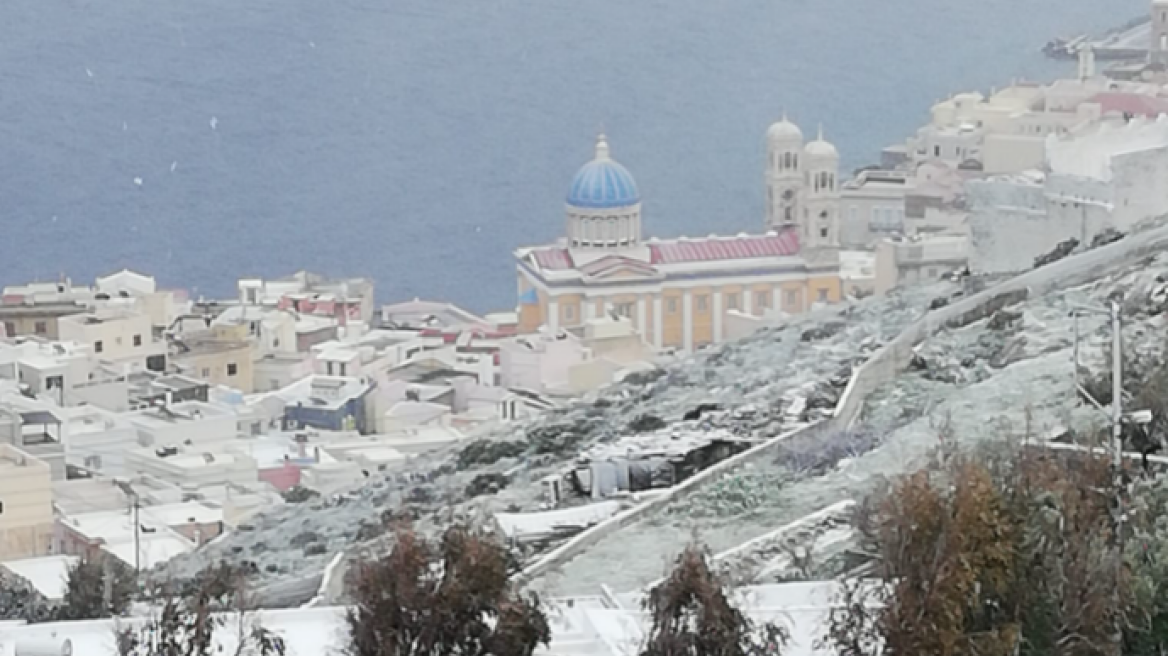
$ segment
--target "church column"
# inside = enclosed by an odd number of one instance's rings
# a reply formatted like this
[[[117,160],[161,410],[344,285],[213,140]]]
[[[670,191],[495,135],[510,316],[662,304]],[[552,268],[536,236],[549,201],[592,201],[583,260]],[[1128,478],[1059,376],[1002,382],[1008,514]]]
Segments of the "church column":
[[[682,348],[689,352],[694,351],[693,332],[693,302],[691,290],[686,289],[683,292],[682,304],[683,336]]]
[[[653,337],[652,342],[655,347],[659,349],[663,348],[663,301],[660,294],[655,294],[653,300]]]
[[[559,306],[557,301],[553,300],[549,300],[547,306],[547,316],[545,322],[549,329],[554,332],[559,329]]]
[[[713,297],[713,343],[720,343],[723,339],[723,311],[722,307],[723,303],[722,294],[721,290],[715,290],[712,295]]]
[[[777,312],[783,311],[782,298],[783,288],[777,284],[772,290],[772,299],[771,308]]]
[[[744,284],[742,288],[742,313],[749,316],[753,315],[752,309],[753,295],[752,287]]]
[[[582,314],[585,321],[591,320],[596,318],[596,299],[586,296],[582,302]]]
[[[648,341],[648,332],[646,323],[647,313],[647,303],[644,295],[638,297],[637,305],[636,326],[643,342]]]

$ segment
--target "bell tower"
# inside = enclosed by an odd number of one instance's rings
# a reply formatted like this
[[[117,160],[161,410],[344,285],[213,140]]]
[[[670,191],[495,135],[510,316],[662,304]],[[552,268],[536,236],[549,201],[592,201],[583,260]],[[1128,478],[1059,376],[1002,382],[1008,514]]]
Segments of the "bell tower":
[[[782,120],[772,125],[767,131],[767,196],[766,229],[771,230],[796,223],[799,219],[802,204],[804,176],[803,171],[803,135],[799,128],[788,120],[784,114]]]
[[[836,248],[839,244],[839,222],[840,196],[838,176],[839,156],[837,149],[823,138],[821,127],[817,139],[808,143],[804,150],[805,170],[805,192],[800,234],[802,243],[806,248]]]

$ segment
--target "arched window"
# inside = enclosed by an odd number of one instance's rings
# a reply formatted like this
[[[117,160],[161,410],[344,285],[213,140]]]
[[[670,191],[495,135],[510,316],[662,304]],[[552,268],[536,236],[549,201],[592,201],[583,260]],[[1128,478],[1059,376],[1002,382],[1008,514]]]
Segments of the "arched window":
[[[784,207],[784,220],[788,222],[793,220],[792,216],[793,210],[790,206]]]
[[[797,153],[792,155],[793,168],[798,168],[798,157]]]

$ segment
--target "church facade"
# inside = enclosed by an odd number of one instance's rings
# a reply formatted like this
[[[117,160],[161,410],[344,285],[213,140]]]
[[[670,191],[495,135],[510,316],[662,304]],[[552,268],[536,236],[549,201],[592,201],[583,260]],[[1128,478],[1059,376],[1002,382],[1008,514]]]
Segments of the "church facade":
[[[732,311],[758,316],[776,310],[791,314],[803,313],[814,304],[838,302],[841,297],[838,247],[839,229],[838,152],[821,137],[804,145],[801,131],[785,119],[768,129],[765,233],[663,240],[642,238],[641,197],[632,174],[612,158],[606,138],[598,138],[595,158],[583,166],[573,181],[566,202],[565,237],[556,244],[515,250],[519,300],[519,328],[521,332],[576,327],[593,318],[614,314],[628,317],[649,345],[691,351],[723,340],[725,314]]]

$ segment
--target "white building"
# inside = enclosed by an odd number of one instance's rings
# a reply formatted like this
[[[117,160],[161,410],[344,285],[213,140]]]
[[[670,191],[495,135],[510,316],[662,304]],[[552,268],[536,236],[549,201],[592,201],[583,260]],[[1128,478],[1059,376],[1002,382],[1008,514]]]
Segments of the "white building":
[[[1047,173],[1036,172],[969,182],[967,188],[971,204],[969,223],[972,242],[971,265],[979,271],[1013,271],[1030,268],[1035,257],[1049,251],[1059,243],[1072,238],[1087,244],[1094,236],[1109,228],[1126,232],[1146,220],[1168,214],[1168,189],[1161,182],[1168,178],[1168,115],[1159,118],[1107,119],[1064,135],[1050,137],[1047,141]]]
[[[202,487],[228,484],[248,486],[259,480],[257,462],[245,453],[245,446],[241,444],[231,448],[224,446],[215,449],[194,447],[163,447],[155,448],[137,447],[126,452],[125,459],[125,468],[128,474],[152,476],[184,489],[197,490]]]
[[[905,233],[905,198],[913,190],[914,182],[909,173],[901,171],[888,171],[870,170],[862,171],[856,178],[844,183],[841,194],[840,244],[843,248],[863,248],[882,238]]]
[[[189,445],[193,446],[221,444],[232,441],[238,436],[238,417],[231,409],[212,404],[195,401],[186,401],[177,403],[164,404],[130,413],[125,417],[138,433],[140,443],[144,446],[152,447]]]

